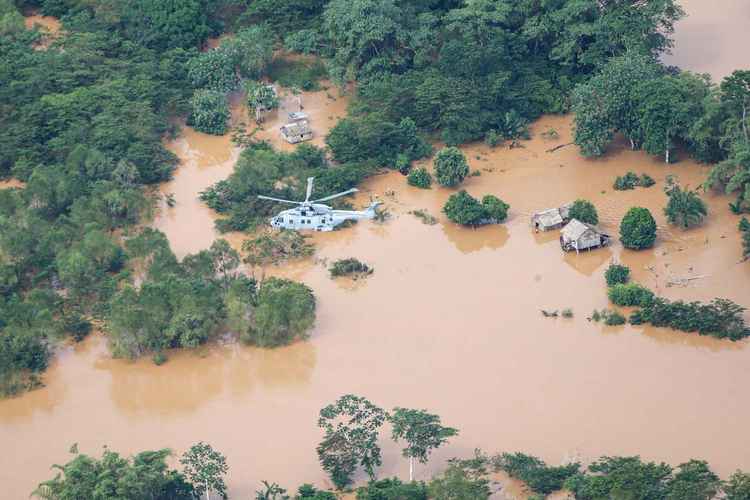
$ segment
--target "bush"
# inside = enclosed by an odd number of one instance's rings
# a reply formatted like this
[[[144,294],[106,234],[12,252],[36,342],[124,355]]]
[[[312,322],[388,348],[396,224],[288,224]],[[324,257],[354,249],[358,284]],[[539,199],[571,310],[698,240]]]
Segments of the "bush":
[[[242,248],[246,255],[244,262],[252,266],[276,264],[289,259],[306,257],[312,255],[314,251],[314,246],[307,242],[306,237],[296,231],[284,229],[278,231],[272,230],[264,233],[252,239],[244,240]]]
[[[626,323],[626,319],[623,315],[616,311],[608,311],[604,316],[604,321],[605,325],[610,326],[618,326]]]
[[[446,147],[437,153],[434,163],[434,169],[437,182],[443,186],[449,187],[453,187],[461,183],[469,173],[469,168],[464,155],[461,150],[455,147]]]
[[[464,190],[462,190],[450,196],[443,209],[443,211],[451,221],[462,225],[473,226],[503,222],[507,217],[507,213],[509,205],[493,195],[487,195],[483,198],[481,203],[470,195]]]
[[[306,285],[285,279],[277,278],[269,278],[260,285],[257,295],[252,327],[241,335],[241,339],[248,343],[262,347],[275,347],[289,344],[297,339],[306,337],[307,331],[314,325],[316,302],[312,290]]]
[[[528,485],[532,491],[546,495],[561,489],[565,480],[579,472],[580,464],[574,463],[564,466],[552,467],[548,466],[541,460],[535,457],[521,453],[504,453],[493,458],[493,464],[496,468],[504,471],[512,477],[519,479]]]
[[[629,190],[633,189],[638,186],[640,181],[638,176],[633,172],[629,171],[623,176],[618,176],[615,181],[613,187],[616,190]]]
[[[648,289],[636,283],[618,283],[609,288],[608,293],[608,297],[613,304],[620,306],[635,306],[646,307],[654,300],[654,293]]]
[[[430,189],[432,182],[432,177],[425,167],[420,167],[412,170],[407,177],[408,184],[417,187],[424,189]]]
[[[595,207],[590,201],[579,199],[574,202],[569,211],[569,217],[572,219],[576,219],[585,223],[594,225],[598,224],[598,215]]]
[[[489,219],[493,223],[498,223],[506,220],[508,213],[509,205],[493,195],[485,195],[482,199],[482,204],[485,214],[485,219]]]
[[[227,124],[230,114],[225,95],[220,92],[209,90],[199,90],[195,92],[191,101],[192,111],[188,119],[188,125],[192,126],[197,130],[206,133],[216,135],[224,135],[227,130]]]
[[[493,148],[500,144],[503,140],[502,136],[495,129],[491,129],[485,133],[485,144],[490,147]]]
[[[682,190],[679,185],[675,185],[667,191],[668,203],[664,210],[666,216],[669,223],[674,225],[678,225],[684,229],[699,224],[707,214],[707,207],[704,201],[697,195],[695,191]]]
[[[374,270],[366,264],[354,258],[343,259],[335,261],[329,269],[330,277],[352,276],[357,277],[372,274]]]
[[[622,243],[626,248],[639,250],[649,248],[653,246],[656,238],[656,222],[648,209],[640,207],[632,207],[626,214],[622,220],[620,226],[620,234]]]
[[[301,485],[298,489],[298,493],[294,500],[303,500],[307,499],[312,500],[336,500],[337,498],[335,494],[329,491],[320,490],[310,484],[306,484]]]
[[[281,58],[276,58],[268,65],[268,75],[271,80],[287,88],[298,88],[305,91],[316,91],[320,89],[319,81],[327,77],[327,72],[325,66],[321,61],[316,59],[313,63],[299,60],[289,60]]]
[[[628,282],[630,277],[630,271],[628,267],[623,265],[615,264],[611,264],[605,272],[605,278],[607,286],[612,286],[618,284],[623,284]]]
[[[738,226],[741,235],[743,247],[743,257],[746,258],[750,257],[750,223],[747,219],[743,217],[740,222]]]
[[[652,177],[645,173],[643,173],[640,178],[639,182],[639,186],[647,188],[652,186],[655,184],[655,180]]]
[[[356,499],[359,500],[427,500],[427,486],[421,482],[404,483],[396,478],[368,482],[366,486],[357,488]]]

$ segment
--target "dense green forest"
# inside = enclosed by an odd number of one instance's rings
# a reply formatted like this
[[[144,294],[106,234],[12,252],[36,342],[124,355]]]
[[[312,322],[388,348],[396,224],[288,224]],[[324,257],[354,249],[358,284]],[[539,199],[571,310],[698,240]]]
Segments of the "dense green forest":
[[[169,179],[178,159],[163,146],[163,139],[177,133],[178,117],[209,133],[225,133],[228,122],[227,93],[274,73],[312,87],[325,71],[336,84],[358,81],[349,116],[338,123],[326,139],[330,161],[321,149],[301,147],[291,154],[277,152],[265,144],[249,140],[233,175],[202,194],[206,204],[228,216],[220,221],[220,230],[249,230],[278,207],[253,197],[260,192],[288,197],[301,196],[301,179],[314,174],[320,195],[348,189],[382,166],[408,173],[412,161],[432,153],[428,139],[441,139],[451,146],[483,138],[492,143],[525,137],[527,123],[544,113],[576,111],[576,140],[584,154],[602,154],[615,131],[624,133],[635,147],[673,159],[669,152],[682,145],[699,160],[718,162],[707,185],[739,195],[731,209],[740,212],[750,210],[750,144],[747,111],[750,100],[750,73],[738,71],[715,87],[704,77],[661,66],[657,57],[672,45],[673,24],[684,15],[675,1],[401,0],[185,0],[0,0],[0,176],[20,179],[25,188],[0,190],[0,393],[11,394],[37,384],[56,341],[70,335],[79,340],[97,323],[109,334],[114,354],[130,357],[150,353],[160,362],[166,347],[195,347],[223,328],[240,325],[246,340],[268,346],[284,342],[253,335],[255,311],[280,306],[256,283],[225,267],[239,259],[226,247],[208,249],[178,262],[163,236],[139,228],[151,213],[155,200],[144,187]],[[265,316],[283,321],[284,341],[303,336],[315,309],[310,291],[290,284],[276,291],[294,297],[294,313],[285,310]],[[42,33],[24,28],[22,13],[34,8],[62,20],[63,32],[38,49]],[[273,64],[273,50],[279,48],[320,56],[326,67],[301,68],[297,74]],[[233,32],[215,49],[205,51],[207,37]],[[137,315],[148,310],[149,320]]]

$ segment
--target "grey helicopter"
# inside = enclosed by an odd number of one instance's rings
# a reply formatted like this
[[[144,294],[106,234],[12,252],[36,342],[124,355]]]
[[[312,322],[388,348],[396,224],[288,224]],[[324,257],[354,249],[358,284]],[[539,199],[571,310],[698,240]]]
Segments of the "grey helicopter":
[[[322,203],[339,197],[358,192],[356,188],[315,200],[310,200],[313,187],[314,178],[310,176],[307,180],[306,197],[304,201],[294,201],[259,195],[258,198],[283,203],[294,204],[299,206],[282,211],[270,220],[270,225],[275,228],[298,230],[331,231],[337,226],[348,220],[354,220],[373,219],[376,215],[376,207],[380,205],[378,201],[371,203],[364,211],[344,210],[336,210]]]

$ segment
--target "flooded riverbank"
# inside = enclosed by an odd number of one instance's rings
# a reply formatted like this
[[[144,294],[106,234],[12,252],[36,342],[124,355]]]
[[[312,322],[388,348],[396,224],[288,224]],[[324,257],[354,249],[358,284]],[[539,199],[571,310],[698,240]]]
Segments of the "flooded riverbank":
[[[750,469],[744,423],[750,416],[750,400],[741,395],[750,372],[750,353],[745,342],[735,343],[648,327],[603,327],[586,319],[593,309],[608,306],[602,273],[610,261],[618,260],[632,267],[635,279],[669,297],[704,301],[720,295],[748,306],[750,267],[741,263],[737,218],[726,209],[727,196],[706,195],[711,214],[702,227],[686,232],[666,226],[661,210],[667,200],[662,191],[666,175],[676,175],[683,184],[700,185],[708,169],[685,159],[671,166],[617,143],[603,160],[584,160],[572,145],[547,154],[547,150],[570,141],[570,117],[547,117],[533,125],[534,139],[513,150],[476,145],[465,148],[472,168],[482,173],[463,184],[472,195],[495,194],[512,205],[508,223],[474,230],[449,224],[439,212],[451,189],[411,189],[397,172],[366,180],[354,204],[365,205],[371,196],[381,198],[391,216],[385,223],[363,222],[349,229],[313,235],[317,256],[267,271],[307,282],[314,289],[319,302],[317,323],[309,341],[270,351],[229,344],[174,354],[159,368],[146,359],[133,363],[110,359],[103,337],[95,336],[58,356],[44,379],[48,387],[0,403],[0,439],[15,451],[0,460],[1,479],[10,498],[24,498],[38,481],[52,475],[49,465],[66,460],[68,447],[76,441],[83,452],[99,453],[104,444],[124,453],[169,446],[179,452],[201,439],[228,455],[230,495],[235,498],[249,497],[264,478],[291,488],[305,481],[328,485],[315,456],[317,410],[344,393],[358,393],[385,407],[408,406],[431,409],[462,433],[437,453],[428,466],[417,468],[421,480],[442,469],[446,457],[469,454],[477,446],[487,451],[518,450],[536,454],[554,464],[572,455],[588,460],[603,454],[635,454],[676,464],[694,456],[708,460],[724,477],[737,468]],[[213,214],[194,199],[195,193],[230,173],[236,153],[225,138],[208,138],[188,130],[174,144],[184,163],[163,192],[176,192],[177,205],[155,220],[180,256],[207,247],[213,239]],[[616,236],[620,217],[632,205],[650,207],[660,227],[656,249],[639,252],[625,251],[618,245],[579,255],[561,253],[556,232],[535,234],[528,225],[529,213],[578,198],[589,198],[598,206],[603,229]],[[354,288],[330,279],[321,261],[355,256],[376,268],[372,276]],[[629,170],[653,176],[658,185],[624,192],[612,192],[613,179]],[[408,473],[397,447],[385,439],[382,476]],[[543,318],[539,309],[573,308],[575,318]],[[423,208],[438,218],[437,225],[427,226],[408,212]],[[706,275],[685,287],[667,287],[671,277]],[[560,136],[546,141],[540,133],[553,127]],[[344,107],[320,93],[321,101]]]

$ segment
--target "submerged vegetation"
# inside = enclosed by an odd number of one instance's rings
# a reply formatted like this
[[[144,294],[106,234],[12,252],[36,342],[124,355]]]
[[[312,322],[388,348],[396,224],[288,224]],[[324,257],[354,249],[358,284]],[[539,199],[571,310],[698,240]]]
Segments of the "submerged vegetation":
[[[355,279],[365,277],[373,273],[375,271],[371,267],[355,258],[349,258],[345,259],[341,259],[334,262],[329,269],[330,277],[351,277]]]
[[[260,266],[272,264],[278,264],[286,260],[311,256],[314,252],[314,245],[308,242],[306,237],[297,231],[284,229],[280,230],[267,230],[260,234],[243,242],[242,249],[245,254],[243,261],[252,266]]]
[[[624,176],[617,176],[617,177],[613,185],[613,190],[631,190],[638,186],[645,187],[652,187],[655,183],[653,178],[644,172],[640,177],[632,171],[628,171]]]
[[[481,202],[475,199],[464,190],[462,190],[450,196],[443,209],[443,211],[450,220],[458,224],[469,226],[476,226],[499,223],[504,221],[507,217],[509,205],[493,195],[485,195]]]

